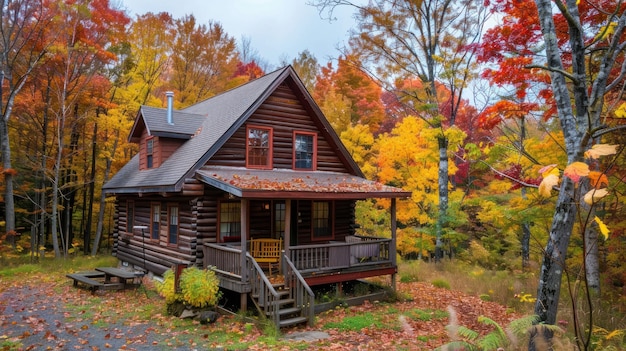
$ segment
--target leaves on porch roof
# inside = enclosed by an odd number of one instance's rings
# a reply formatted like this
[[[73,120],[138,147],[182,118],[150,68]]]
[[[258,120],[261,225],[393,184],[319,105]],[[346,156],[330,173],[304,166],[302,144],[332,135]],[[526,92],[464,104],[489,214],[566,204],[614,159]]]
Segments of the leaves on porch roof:
[[[356,177],[330,177],[326,175],[298,177],[286,176],[283,174],[270,178],[272,176],[264,177],[259,177],[258,175],[244,174],[232,174],[232,176],[214,173],[210,174],[215,179],[241,189],[279,191],[297,191],[320,192],[375,192],[380,191],[401,192],[401,189],[386,186],[383,184]]]

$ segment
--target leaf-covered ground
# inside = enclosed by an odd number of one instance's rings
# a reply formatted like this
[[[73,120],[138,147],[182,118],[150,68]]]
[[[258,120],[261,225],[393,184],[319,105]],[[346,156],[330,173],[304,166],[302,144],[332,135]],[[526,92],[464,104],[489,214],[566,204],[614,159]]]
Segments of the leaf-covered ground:
[[[245,350],[431,350],[450,340],[445,327],[450,321],[448,310],[452,308],[459,324],[486,333],[489,329],[476,321],[478,316],[484,315],[504,326],[518,316],[508,313],[505,307],[454,291],[434,287],[426,282],[398,283],[398,289],[406,301],[391,304],[373,301],[360,306],[337,309],[318,315],[314,327],[302,327],[282,331],[285,336],[295,332],[322,331],[329,334],[329,338],[309,342],[288,340],[264,333],[263,328],[246,322],[239,316],[223,316],[213,325],[202,325],[190,320],[181,320],[165,315],[162,300],[148,286],[135,290],[97,292],[94,296],[87,290],[73,288],[69,279],[37,275],[18,282],[0,282],[0,350]]]

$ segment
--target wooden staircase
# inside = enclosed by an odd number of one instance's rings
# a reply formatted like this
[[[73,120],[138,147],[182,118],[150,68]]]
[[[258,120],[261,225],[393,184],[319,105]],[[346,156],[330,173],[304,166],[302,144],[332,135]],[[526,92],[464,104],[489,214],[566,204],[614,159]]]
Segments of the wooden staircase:
[[[298,272],[294,272],[295,268],[291,262],[287,260],[284,275],[280,278],[275,278],[269,279],[254,260],[249,260],[249,263],[255,268],[248,271],[251,273],[250,279],[252,290],[250,295],[259,312],[273,322],[277,328],[285,328],[305,323],[312,324],[314,319],[314,296],[310,288]]]
[[[260,313],[262,313],[269,319],[273,319],[271,314],[276,313],[278,322],[276,327],[281,328],[285,328],[309,322],[309,318],[304,315],[302,307],[298,307],[295,299],[291,298],[290,293],[290,288],[286,286],[284,283],[276,283],[272,284],[273,289],[275,290],[279,298],[272,303],[274,308],[266,308],[264,301],[257,295],[252,295],[252,298]]]

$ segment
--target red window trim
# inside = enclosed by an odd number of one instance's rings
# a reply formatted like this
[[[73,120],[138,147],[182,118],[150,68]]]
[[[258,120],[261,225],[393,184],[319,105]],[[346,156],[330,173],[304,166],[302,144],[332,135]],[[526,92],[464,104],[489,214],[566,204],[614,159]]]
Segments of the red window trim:
[[[156,155],[155,149],[156,143],[156,138],[153,136],[148,136],[145,141],[145,169],[152,169],[157,168]],[[152,152],[148,154],[148,142],[151,141],[152,143]],[[152,156],[152,164],[149,168],[148,159],[149,156]]]
[[[318,133],[314,132],[294,130],[292,136],[292,143],[293,147],[292,154],[292,169],[297,170],[308,170],[315,171],[317,168],[317,153],[318,143],[317,141],[318,137]],[[296,168],[296,149],[295,145],[296,145],[295,141],[297,135],[308,135],[313,136],[313,147],[312,164],[312,168]]]
[[[334,209],[335,211],[334,201],[311,201],[311,242],[320,241],[326,241],[335,239],[334,224]],[[329,212],[328,217],[330,229],[331,234],[329,236],[319,237],[315,236],[314,217],[314,202],[324,202],[328,203],[329,208]]]
[[[273,129],[272,127],[256,125],[246,125],[246,167],[254,169],[273,169]],[[250,129],[256,129],[265,130],[269,132],[269,139],[268,156],[267,165],[251,165],[249,162],[249,151],[250,153],[248,138]]]

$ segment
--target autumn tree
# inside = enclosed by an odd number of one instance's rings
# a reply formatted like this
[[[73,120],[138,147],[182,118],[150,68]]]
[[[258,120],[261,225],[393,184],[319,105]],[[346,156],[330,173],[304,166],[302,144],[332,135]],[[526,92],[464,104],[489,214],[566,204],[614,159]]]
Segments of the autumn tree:
[[[7,240],[11,245],[15,245],[15,209],[13,183],[15,174],[12,164],[11,145],[9,137],[9,122],[11,118],[15,99],[33,72],[43,60],[54,40],[55,33],[48,30],[55,20],[54,13],[48,9],[50,5],[47,1],[37,0],[20,0],[18,1],[2,1],[0,5],[1,18],[0,23],[0,105],[1,109],[0,132],[0,139],[4,184],[5,230]]]
[[[212,96],[224,90],[228,82],[233,76],[239,61],[235,40],[227,34],[219,23],[211,21],[207,24],[197,24],[194,15],[188,15],[175,21],[175,37],[171,53],[171,62],[172,72],[169,82],[176,92],[175,99],[183,106],[187,106]]]
[[[327,10],[331,19],[333,9],[339,6],[350,6],[356,9],[357,30],[352,33],[350,45],[353,54],[362,62],[361,69],[371,74],[385,90],[394,91],[409,107],[411,102],[416,115],[428,121],[429,127],[440,131],[437,135],[439,153],[438,192],[438,210],[436,228],[437,250],[441,251],[443,243],[442,236],[448,221],[449,187],[449,142],[446,129],[454,125],[464,90],[474,76],[475,52],[471,44],[477,43],[488,15],[481,1],[467,0],[460,1],[444,0],[401,1],[383,0],[370,1],[366,5],[348,0],[319,0],[314,2],[321,11]],[[419,94],[398,88],[395,84],[400,79],[420,79],[423,83],[423,90]],[[442,103],[441,98],[437,93],[437,84],[444,84],[449,94],[447,103]]]
[[[621,2],[609,1],[590,2],[573,0],[559,1],[537,0],[533,1],[490,1],[496,11],[510,14],[504,19],[513,22],[492,43],[494,48],[491,62],[499,63],[501,69],[494,71],[494,78],[520,85],[547,82],[551,85],[532,89],[539,100],[547,103],[540,108],[546,118],[556,118],[563,136],[563,147],[569,164],[582,161],[594,165],[593,159],[585,156],[585,152],[604,135],[612,130],[603,123],[613,101],[620,98],[624,82],[624,32],[626,21]],[[577,194],[583,194],[590,184],[586,182],[578,184],[570,177],[563,177],[558,186],[559,192],[546,246],[544,251],[535,313],[539,316],[542,323],[555,324],[561,284],[571,237],[577,218],[582,218],[594,210],[578,200]],[[593,238],[596,228],[592,225],[585,225],[584,244],[587,249],[597,245]],[[589,337],[580,337],[579,342],[588,345]],[[545,57],[535,54],[545,51]],[[540,110],[538,106],[527,110]],[[523,93],[530,90],[518,89]]]
[[[294,58],[291,64],[296,72],[303,82],[305,86],[309,92],[313,92],[316,84],[317,78],[320,72],[321,67],[316,58],[310,51],[306,50],[300,52],[296,58]]]
[[[170,50],[174,37],[174,21],[169,13],[148,13],[138,16],[131,24],[126,42],[123,42],[112,48],[116,53],[116,61],[110,64],[106,74],[111,83],[111,89],[109,93],[109,103],[99,111],[98,125],[100,145],[100,156],[104,163],[102,174],[101,184],[107,183],[111,174],[123,166],[132,156],[136,150],[126,142],[126,134],[131,127],[136,113],[141,105],[157,105],[162,102],[156,95],[166,83],[164,77],[170,61]],[[106,204],[106,195],[103,191],[100,195],[97,226],[93,245],[91,249],[91,254],[96,256],[102,237]]]
[[[53,249],[57,258],[61,255],[60,237],[64,255],[68,252],[71,226],[68,222],[71,209],[67,209],[64,230],[59,237],[59,225],[63,219],[59,216],[60,200],[66,199],[63,176],[73,173],[70,155],[76,153],[75,136],[80,125],[85,122],[89,114],[95,114],[98,103],[90,93],[90,88],[102,72],[106,64],[113,60],[114,56],[108,49],[118,38],[122,38],[128,19],[122,11],[112,9],[107,0],[74,2],[70,4],[57,3],[57,15],[60,20],[58,26],[54,28],[59,34],[57,45],[45,67],[45,74],[49,76],[52,100],[49,108],[55,119],[55,149],[51,157],[53,161],[50,172],[52,188],[51,193],[51,225]],[[68,187],[72,185],[73,179],[69,179]]]

